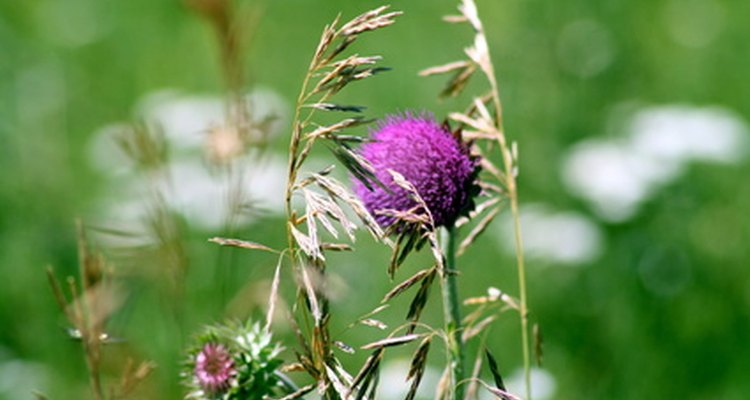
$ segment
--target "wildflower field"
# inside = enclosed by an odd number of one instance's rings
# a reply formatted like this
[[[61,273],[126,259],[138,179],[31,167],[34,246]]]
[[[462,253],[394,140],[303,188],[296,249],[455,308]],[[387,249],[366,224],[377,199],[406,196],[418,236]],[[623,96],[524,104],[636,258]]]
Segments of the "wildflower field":
[[[750,5],[734,0],[577,1],[503,0],[406,1],[130,0],[0,1],[0,296],[0,399],[506,399],[750,399],[750,69]]]

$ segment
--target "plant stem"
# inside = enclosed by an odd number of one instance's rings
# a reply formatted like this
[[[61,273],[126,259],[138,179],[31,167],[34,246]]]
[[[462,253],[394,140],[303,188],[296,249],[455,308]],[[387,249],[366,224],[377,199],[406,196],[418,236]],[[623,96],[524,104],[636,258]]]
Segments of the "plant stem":
[[[296,102],[289,148],[289,155],[287,179],[285,194],[285,207],[287,219],[286,225],[287,229],[288,255],[291,262],[292,269],[305,273],[304,269],[309,267],[307,262],[300,262],[295,251],[297,243],[292,231],[298,223],[297,216],[292,203],[292,198],[295,192],[299,167],[305,156],[304,150],[300,150],[300,145],[303,141],[302,133],[315,111],[314,109],[309,111],[306,118],[302,118],[302,109],[305,102],[312,94],[308,92],[308,87],[315,71],[318,59],[314,57],[305,76],[302,87]],[[338,399],[337,394],[334,387],[325,373],[325,369],[331,355],[331,343],[327,324],[328,312],[328,300],[322,292],[314,294],[318,299],[323,315],[315,318],[310,339],[313,362],[318,375],[314,377],[328,387],[323,398],[328,399]],[[320,279],[324,282],[325,266],[310,259],[310,267],[315,267]],[[303,292],[303,287],[298,285],[299,294]],[[303,313],[306,319],[308,314]]]
[[[517,261],[517,268],[520,302],[519,308],[524,366],[524,376],[526,400],[531,400],[531,378],[530,355],[528,320],[527,296],[526,283],[526,276],[520,215],[516,176],[516,167],[512,152],[508,146],[502,126],[501,105],[497,88],[493,77],[490,81],[493,88],[493,95],[497,117],[498,140],[504,164],[504,180],[510,202],[513,221],[515,250]]]
[[[524,379],[526,400],[531,400],[531,380],[530,357],[526,279],[525,267],[518,195],[513,154],[509,149],[502,125],[502,109],[496,82],[493,75],[490,79],[497,118],[498,139],[503,157],[505,177],[505,183],[510,201],[513,221],[515,250],[517,261],[517,268],[520,302],[519,310],[521,325],[521,330],[524,367]]]
[[[289,155],[287,181],[285,192],[285,209],[287,217],[287,239],[289,246],[289,252],[293,264],[294,262],[294,246],[295,242],[292,233],[292,228],[295,218],[294,211],[292,207],[292,198],[294,190],[294,185],[296,184],[297,170],[296,166],[302,127],[301,128],[299,120],[302,104],[302,98],[306,90],[307,85],[310,78],[310,73],[308,72],[305,77],[302,90],[295,106],[295,113],[293,121],[292,134],[289,147]]]
[[[442,244],[445,263],[441,276],[442,282],[443,305],[445,317],[445,328],[448,339],[448,359],[452,377],[452,385],[454,389],[453,400],[463,400],[463,386],[457,385],[464,379],[464,357],[460,308],[460,303],[458,295],[457,284],[456,245],[457,236],[455,227],[448,227],[443,232]]]
[[[530,348],[529,342],[528,316],[526,286],[526,276],[521,233],[520,216],[517,197],[514,186],[513,194],[511,198],[511,207],[514,221],[515,247],[517,257],[518,275],[520,298],[520,313],[522,333],[522,341],[524,364],[524,375],[526,399],[531,400]]]
[[[502,105],[491,59],[489,56],[487,61],[488,69],[487,78],[491,86],[493,103],[495,110],[499,145],[503,160],[505,176],[505,183],[510,201],[514,227],[514,241],[517,265],[520,300],[519,312],[521,321],[525,392],[526,400],[531,400],[531,379],[530,356],[526,279],[519,205],[518,207],[518,195],[513,152],[509,149],[503,126]]]

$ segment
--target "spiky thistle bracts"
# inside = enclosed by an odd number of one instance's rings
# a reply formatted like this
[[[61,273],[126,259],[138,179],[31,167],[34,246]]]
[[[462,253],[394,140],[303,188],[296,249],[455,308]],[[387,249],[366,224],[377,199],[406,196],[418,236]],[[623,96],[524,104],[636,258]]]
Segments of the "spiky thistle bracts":
[[[468,145],[452,134],[448,128],[436,122],[430,114],[405,113],[384,118],[370,134],[372,141],[361,147],[360,153],[373,167],[377,178],[383,185],[371,185],[355,178],[355,191],[381,226],[389,226],[395,221],[394,217],[384,214],[383,210],[407,211],[417,205],[405,189],[394,182],[389,170],[399,173],[414,186],[429,210],[435,226],[452,226],[456,219],[473,208],[473,198],[479,191],[475,183],[478,172],[478,161],[470,154]]]
[[[272,397],[287,394],[290,390],[276,369],[283,363],[278,354],[283,350],[280,345],[272,340],[271,334],[256,323],[231,322],[226,324],[206,327],[204,333],[197,337],[194,347],[189,351],[183,372],[184,383],[190,390],[185,398],[207,400],[220,399],[224,400],[255,399],[260,400],[268,396]]]

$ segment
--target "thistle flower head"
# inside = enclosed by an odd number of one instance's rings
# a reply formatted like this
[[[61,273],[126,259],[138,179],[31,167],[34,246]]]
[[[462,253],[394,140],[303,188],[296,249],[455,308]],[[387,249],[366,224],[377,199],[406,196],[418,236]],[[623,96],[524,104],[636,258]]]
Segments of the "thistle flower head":
[[[188,350],[188,355],[182,375],[189,392],[185,398],[204,400],[261,400],[278,397],[288,394],[288,387],[284,386],[277,374],[277,370],[283,361],[279,356],[282,349],[279,343],[273,340],[271,333],[249,319],[247,322],[229,321],[223,324],[207,326],[203,332],[195,338],[197,343]]]
[[[388,190],[374,184],[370,189],[361,181],[355,181],[355,191],[381,226],[388,226],[394,222],[394,218],[377,212],[386,209],[407,211],[416,205],[405,189],[395,184],[388,170],[396,171],[413,184],[429,209],[435,226],[451,226],[460,215],[473,207],[473,197],[478,190],[475,184],[476,175],[478,171],[476,160],[470,156],[468,147],[457,138],[445,127],[440,125],[429,115],[404,114],[387,117],[379,123],[377,128],[371,132],[372,141],[362,147],[361,154],[374,168],[376,176]]]
[[[234,361],[232,356],[226,347],[220,344],[212,343],[206,343],[201,350],[195,357],[195,364],[194,375],[199,385],[205,392],[213,394],[225,392],[230,387],[232,378],[237,374],[234,368]]]

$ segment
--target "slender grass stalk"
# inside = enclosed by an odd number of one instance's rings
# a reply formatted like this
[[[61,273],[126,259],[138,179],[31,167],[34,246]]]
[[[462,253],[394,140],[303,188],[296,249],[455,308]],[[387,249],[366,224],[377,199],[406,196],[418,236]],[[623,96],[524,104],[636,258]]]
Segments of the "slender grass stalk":
[[[302,109],[308,92],[308,87],[314,72],[316,60],[313,59],[303,81],[302,87],[296,102],[293,123],[292,134],[289,146],[289,159],[287,175],[287,183],[285,193],[285,207],[287,218],[287,249],[286,254],[288,255],[292,269],[297,270],[306,267],[299,263],[296,250],[296,241],[293,233],[293,229],[296,223],[297,216],[292,204],[293,197],[298,174],[298,164],[300,149],[300,143],[305,122],[301,120]],[[313,329],[312,341],[321,346],[312,346],[317,349],[326,349],[329,347],[321,340],[328,336],[327,331],[321,332],[318,326]],[[316,351],[312,353],[315,356],[319,356],[314,362],[317,368],[323,370],[323,360],[326,356],[325,351]],[[307,320],[308,315],[303,312],[303,317]],[[303,298],[298,296],[298,300],[304,303]],[[319,271],[322,277],[323,271]],[[327,330],[324,326],[322,329]]]
[[[287,226],[287,238],[289,253],[292,262],[294,263],[294,250],[296,242],[292,233],[293,223],[295,217],[292,205],[292,198],[294,191],[294,184],[297,178],[297,164],[302,127],[300,122],[300,117],[305,98],[314,67],[315,60],[313,60],[303,81],[302,87],[295,105],[294,122],[289,147],[289,158],[287,174],[287,183],[285,193],[285,208],[286,214],[289,219]]]
[[[71,293],[74,299],[79,299],[74,305],[74,314],[79,323],[78,328],[80,334],[92,391],[95,400],[104,400],[103,389],[101,383],[100,368],[100,358],[98,338],[99,333],[94,331],[90,325],[89,308],[85,293],[79,294],[76,288],[75,281],[69,277],[68,282]]]
[[[75,318],[74,326],[79,330],[80,334],[91,385],[95,400],[104,400],[104,393],[101,381],[100,360],[101,362],[100,344],[101,324],[96,322],[93,313],[97,304],[92,304],[90,292],[97,284],[102,284],[100,259],[90,254],[82,221],[77,218],[76,225],[78,240],[79,272],[82,289],[79,294],[73,277],[68,277],[68,283],[71,294],[76,300],[73,307]]]
[[[526,286],[526,276],[523,251],[523,246],[521,234],[520,216],[517,197],[514,190],[514,194],[511,198],[511,206],[514,222],[514,229],[515,245],[517,257],[518,274],[520,297],[520,313],[522,333],[522,340],[524,363],[524,376],[526,399],[531,400],[530,347],[529,339],[528,316]]]
[[[518,169],[515,143],[509,145],[503,127],[502,106],[496,76],[496,71],[493,64],[483,25],[474,0],[461,0],[458,8],[462,15],[458,17],[450,16],[445,19],[449,22],[466,22],[472,26],[475,36],[473,44],[464,50],[469,59],[426,69],[420,72],[421,76],[426,76],[455,71],[457,72],[441,95],[455,96],[462,92],[469,78],[475,71],[480,70],[489,83],[490,89],[488,94],[475,98],[471,109],[465,114],[453,112],[449,118],[487,135],[484,137],[498,143],[503,163],[502,168],[496,168],[489,162],[492,167],[488,172],[494,176],[505,190],[501,193],[509,199],[512,214],[518,281],[520,296],[518,308],[520,317],[524,367],[525,392],[526,400],[531,400],[530,356],[526,277],[518,200],[517,178]],[[494,118],[484,104],[491,101],[494,112]]]
[[[370,168],[366,167],[351,148],[352,136],[339,134],[343,130],[369,122],[360,116],[345,118],[331,125],[320,125],[312,121],[313,115],[319,110],[338,112],[361,112],[364,107],[331,104],[326,101],[351,82],[367,78],[388,69],[374,66],[380,56],[361,57],[357,55],[345,57],[341,54],[360,34],[391,25],[400,12],[385,12],[388,7],[384,6],[366,12],[339,26],[339,17],[324,28],[316,51],[311,61],[295,105],[291,137],[288,150],[289,158],[285,202],[288,247],[284,252],[290,259],[292,268],[298,273],[298,300],[307,335],[300,337],[304,352],[298,358],[305,368],[324,390],[323,397],[327,399],[347,398],[356,385],[346,388],[341,383],[348,375],[340,371],[340,364],[332,350],[334,343],[329,332],[330,311],[326,283],[326,264],[324,253],[330,246],[322,241],[317,227],[322,226],[334,236],[339,236],[329,221],[337,220],[353,241],[352,224],[339,207],[339,202],[346,203],[377,239],[382,240],[386,236],[361,202],[334,178],[327,176],[333,167],[326,168],[303,179],[299,179],[300,169],[316,143],[323,140],[332,152],[353,175],[368,178],[375,177]],[[367,379],[358,390],[364,395],[379,370],[377,366],[368,372]],[[295,194],[304,197],[305,208],[298,213],[293,204]],[[308,320],[312,316],[312,326]],[[307,232],[300,231],[304,226]]]
[[[531,400],[530,352],[527,299],[526,274],[524,258],[522,234],[516,177],[516,170],[514,153],[508,146],[503,126],[502,105],[491,59],[489,56],[487,62],[491,73],[487,74],[491,89],[496,118],[497,137],[503,157],[505,184],[510,202],[513,221],[515,250],[517,261],[517,270],[520,302],[519,307],[519,312],[521,324],[522,343],[524,364],[524,378],[526,399]]]
[[[460,309],[460,301],[457,288],[457,271],[456,254],[457,230],[454,226],[443,229],[442,247],[445,260],[444,270],[441,277],[444,313],[445,317],[445,328],[448,340],[448,359],[452,377],[452,384],[454,388],[453,399],[462,400],[464,391],[463,386],[458,384],[464,379],[464,353]]]

